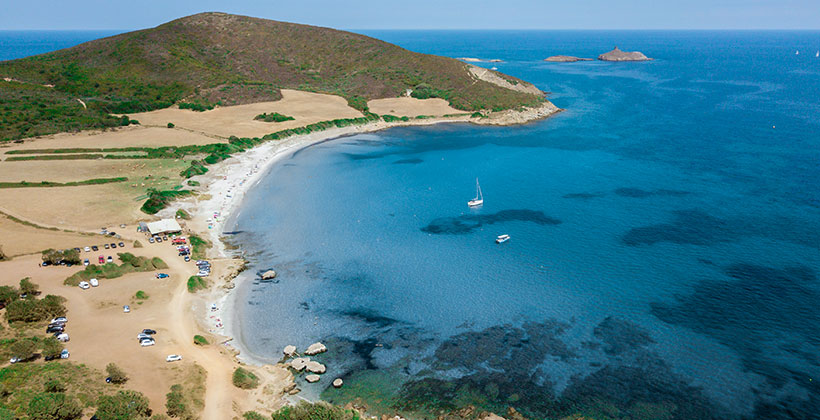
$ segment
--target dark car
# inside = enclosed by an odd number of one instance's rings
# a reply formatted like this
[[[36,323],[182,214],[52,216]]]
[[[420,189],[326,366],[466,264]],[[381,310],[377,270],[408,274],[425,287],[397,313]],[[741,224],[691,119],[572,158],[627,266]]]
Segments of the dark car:
[[[162,238],[158,237],[156,239],[157,244],[158,243],[162,242]]]
[[[108,232],[108,235],[111,236],[116,236],[116,232]]]
[[[51,326],[47,328],[46,333],[64,332],[64,327],[60,326]]]
[[[78,252],[78,253],[81,252],[81,249],[77,247],[78,248],[74,248],[74,250]]]
[[[123,247],[124,249],[125,245],[124,242],[119,242],[118,245],[119,247]]]
[[[155,330],[151,329],[145,329],[141,331],[143,332],[141,333],[151,335],[158,333]]]
[[[44,359],[45,361],[49,361],[59,359],[61,358],[59,354],[57,355],[53,355],[45,356]]]
[[[117,244],[115,243],[111,243],[110,246],[112,249],[117,248]]]
[[[99,249],[99,247],[95,245],[90,248],[94,251],[98,251]]]

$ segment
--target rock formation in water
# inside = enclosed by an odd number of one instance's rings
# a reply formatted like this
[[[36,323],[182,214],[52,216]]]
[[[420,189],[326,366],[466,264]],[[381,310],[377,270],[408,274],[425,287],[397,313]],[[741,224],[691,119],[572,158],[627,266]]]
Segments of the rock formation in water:
[[[646,56],[641,52],[635,51],[630,52],[621,50],[616,46],[612,51],[599,55],[598,59],[602,61],[613,61],[617,62],[628,61],[648,61],[653,59]]]
[[[327,351],[327,350],[326,346],[319,342],[312,344],[306,349],[305,354],[310,356],[322,353]]]
[[[588,58],[582,58],[573,56],[561,55],[552,56],[543,60],[549,62],[568,62],[587,61],[591,61],[594,59]]]

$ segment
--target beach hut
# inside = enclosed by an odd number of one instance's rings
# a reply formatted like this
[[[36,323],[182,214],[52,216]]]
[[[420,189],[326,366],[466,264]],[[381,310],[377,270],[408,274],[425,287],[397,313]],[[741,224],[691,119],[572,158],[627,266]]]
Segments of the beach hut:
[[[182,229],[176,220],[172,219],[163,219],[158,221],[154,222],[147,223],[148,232],[152,235],[179,233]]]

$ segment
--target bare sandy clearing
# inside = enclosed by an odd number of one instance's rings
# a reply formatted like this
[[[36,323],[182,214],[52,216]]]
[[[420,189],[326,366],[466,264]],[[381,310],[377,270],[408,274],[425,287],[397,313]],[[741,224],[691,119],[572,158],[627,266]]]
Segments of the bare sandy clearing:
[[[403,97],[399,98],[389,98],[372,100],[367,103],[370,111],[381,115],[388,114],[396,116],[403,116],[414,117],[422,115],[442,116],[444,115],[464,113],[466,112],[451,107],[446,100],[438,98],[424,99],[425,100],[409,97]]]
[[[10,220],[4,216],[0,215],[0,246],[6,255],[13,256],[32,253],[36,253],[49,248],[61,249],[87,246],[95,242],[102,242],[97,237],[65,232],[34,228]]]
[[[130,115],[130,117],[138,120],[145,125],[165,126],[170,121],[178,127],[225,137],[233,135],[241,137],[259,137],[279,130],[304,126],[316,122],[341,118],[354,118],[363,116],[360,112],[348,106],[346,99],[339,96],[284,89],[282,91],[283,98],[279,101],[258,103],[225,107],[218,107],[212,110],[201,112],[180,109],[176,107]],[[253,120],[258,114],[276,112],[294,117],[294,120],[277,123],[269,123]]]
[[[189,164],[181,160],[159,159],[126,159],[120,160],[102,159],[94,160],[61,160],[39,161],[0,161],[0,182],[18,182],[25,181],[34,183],[43,181],[60,182],[79,181],[102,178],[129,177],[128,184],[147,182],[143,179],[149,175],[157,178],[166,176],[179,182],[179,172],[186,168]]]
[[[149,147],[191,145],[199,145],[223,142],[225,141],[190,131],[160,127],[129,126],[107,131],[85,131],[78,133],[65,133],[39,138],[27,139],[21,144],[11,143],[9,147],[0,147],[0,153],[4,153],[10,150],[20,150],[66,148],[109,148],[132,147]]]

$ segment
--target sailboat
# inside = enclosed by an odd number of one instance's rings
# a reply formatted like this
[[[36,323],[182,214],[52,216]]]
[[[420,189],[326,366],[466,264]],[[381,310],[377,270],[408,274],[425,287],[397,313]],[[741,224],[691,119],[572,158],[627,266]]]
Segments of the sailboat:
[[[476,197],[468,202],[468,206],[471,207],[478,207],[483,205],[483,196],[478,179],[477,177],[476,179]]]
[[[820,51],[817,51],[816,55],[814,56],[816,57],[820,57]]]
[[[798,55],[799,55],[799,50],[797,50],[795,54]]]

